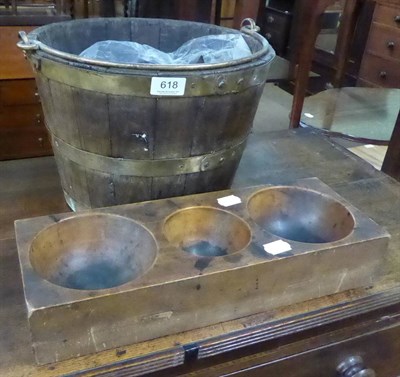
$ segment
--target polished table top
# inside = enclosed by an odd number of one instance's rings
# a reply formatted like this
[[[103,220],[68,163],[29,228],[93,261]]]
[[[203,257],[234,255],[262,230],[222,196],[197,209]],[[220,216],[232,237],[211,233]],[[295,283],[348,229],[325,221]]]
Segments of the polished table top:
[[[372,141],[389,141],[400,109],[400,89],[396,89],[348,87],[349,88],[329,89],[306,98],[304,103],[301,120],[304,124],[335,133],[339,133],[357,138],[369,139]]]
[[[295,183],[297,179],[316,176],[391,233],[385,278],[379,285],[368,290],[362,289],[341,293],[285,308],[255,315],[201,329],[162,338],[127,347],[122,350],[112,350],[51,365],[37,367],[34,363],[30,341],[13,230],[13,221],[17,219],[67,211],[58,179],[54,161],[51,157],[2,162],[0,168],[0,320],[0,375],[5,377],[32,376],[53,376],[96,368],[100,371],[110,370],[111,366],[124,361],[137,366],[145,358],[146,369],[162,360],[169,365],[183,362],[183,345],[195,342],[201,345],[203,352],[222,352],[222,345],[235,337],[238,331],[243,332],[251,341],[254,328],[268,328],[268,337],[280,338],[283,328],[293,333],[304,330],[303,318],[309,316],[308,326],[316,328],[333,320],[332,313],[338,318],[345,318],[369,311],[373,307],[389,305],[400,302],[400,184],[312,129],[298,129],[293,131],[260,132],[251,136],[234,182],[235,188],[267,183],[276,184]]]

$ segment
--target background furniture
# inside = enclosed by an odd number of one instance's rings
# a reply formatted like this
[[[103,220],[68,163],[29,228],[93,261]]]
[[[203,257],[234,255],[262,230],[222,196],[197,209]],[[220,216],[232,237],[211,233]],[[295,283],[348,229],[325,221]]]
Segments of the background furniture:
[[[291,44],[296,47],[291,50],[291,60],[295,74],[294,98],[292,108],[290,124],[290,128],[295,128],[299,126],[301,111],[307,90],[309,73],[312,67],[313,58],[315,53],[315,44],[322,27],[323,16],[329,6],[333,6],[336,2],[332,0],[318,0],[312,8],[305,0],[299,0],[296,4],[296,17],[295,24],[292,31],[292,37]],[[367,0],[346,0],[344,4],[344,8],[342,13],[335,51],[333,57],[333,70],[334,74],[332,80],[335,87],[342,85],[350,55],[350,50],[357,25],[357,22],[361,14],[362,6],[370,2]]]
[[[45,23],[65,20],[71,17],[63,11],[67,8],[67,3],[60,1],[43,1],[19,2],[15,1],[6,1],[0,4],[0,42],[1,46],[0,63],[0,160],[27,157],[50,155],[52,151],[45,127],[40,101],[36,88],[33,72],[29,64],[25,59],[20,49],[15,46],[18,41],[18,30],[32,31],[34,27]]]
[[[215,12],[216,0],[168,0],[164,1],[154,0],[136,0],[136,9],[135,16],[139,17],[154,18],[169,18],[212,23],[215,21]]]
[[[378,0],[375,10],[366,48],[362,60],[358,83],[359,86],[380,87],[391,87],[400,88],[400,2],[393,0]]]
[[[358,86],[366,87],[383,88],[376,91],[360,88],[345,88],[325,91],[309,97],[303,102],[306,89],[307,75],[302,70],[301,64],[307,65],[310,61],[311,56],[301,56],[291,118],[291,127],[297,127],[299,115],[303,122],[329,131],[331,135],[341,135],[354,140],[368,143],[385,144],[390,140],[389,147],[382,166],[382,170],[396,179],[400,180],[400,160],[398,151],[400,140],[398,115],[400,104],[400,95],[398,90],[388,88],[400,88],[400,4],[392,0],[378,0],[373,15],[373,20],[360,66]],[[334,83],[337,87],[341,87],[348,62],[350,42],[343,42],[347,35],[350,41],[354,34],[354,30],[349,23],[357,21],[360,13],[360,6],[364,2],[347,0],[344,15],[338,38],[339,42],[337,48],[337,67]]]
[[[292,24],[294,5],[294,0],[290,0],[282,1],[276,0],[274,1],[269,1],[264,11],[260,15],[261,20],[260,24],[262,33],[273,47],[279,56],[286,56],[288,47],[291,28]]]
[[[333,4],[334,0],[319,0],[311,7],[309,2],[305,0],[299,0],[297,7],[297,25],[302,25],[294,29],[295,33],[291,43],[297,48],[291,52],[292,56],[291,61],[292,62],[295,80],[294,95],[289,127],[292,128],[297,128],[299,124],[308,82],[311,69],[315,46],[315,42],[321,29],[321,24],[322,16],[328,6]]]
[[[39,25],[64,20],[69,18],[70,10],[73,0],[26,0],[4,0],[0,2],[0,25]]]
[[[399,4],[392,0],[380,0],[375,8],[371,30],[369,34],[366,51],[363,56],[358,81],[359,85],[370,86],[400,87],[399,60],[397,42],[400,21],[399,12]],[[312,64],[315,42],[321,26],[321,18],[327,7],[332,4],[334,0],[319,0],[312,9],[306,1],[299,0],[298,5],[298,20],[302,20],[303,30],[306,37],[302,38],[298,32],[294,42],[298,46],[293,53],[293,70],[296,69],[295,78],[294,100],[291,113],[290,128],[298,128],[304,100],[307,91],[308,77]],[[342,86],[346,71],[351,60],[350,49],[355,37],[355,30],[360,20],[364,15],[363,10],[370,8],[373,3],[369,0],[346,0],[342,16],[335,53],[334,76],[332,82],[335,87]]]

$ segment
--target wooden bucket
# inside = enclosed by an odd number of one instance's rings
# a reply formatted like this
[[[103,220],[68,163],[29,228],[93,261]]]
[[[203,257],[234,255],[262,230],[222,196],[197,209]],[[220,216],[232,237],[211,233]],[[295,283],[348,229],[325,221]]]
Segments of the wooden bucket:
[[[185,65],[118,64],[81,58],[78,54],[98,40],[130,40],[150,45],[164,51],[173,51],[189,39],[206,35],[239,32],[218,26],[184,21],[153,19],[126,18],[122,19],[85,19],[47,25],[37,29],[26,36],[22,31],[19,46],[24,49],[34,69],[45,116],[46,125],[49,131],[61,181],[67,203],[74,210],[114,205],[229,188],[241,157],[265,83],[269,64],[274,55],[272,48],[252,27],[247,27],[242,33],[253,53],[251,57],[226,63]],[[167,84],[178,80],[185,83],[183,93],[178,95],[151,94],[151,84],[157,80]]]

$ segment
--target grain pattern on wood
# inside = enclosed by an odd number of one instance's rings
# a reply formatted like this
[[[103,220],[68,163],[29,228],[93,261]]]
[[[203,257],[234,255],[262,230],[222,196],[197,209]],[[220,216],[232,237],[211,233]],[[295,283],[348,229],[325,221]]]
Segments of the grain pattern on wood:
[[[158,23],[153,20],[144,20],[139,24],[131,21],[130,29],[131,31],[132,41],[142,44],[146,44],[155,48],[159,48],[160,40],[160,36],[159,27]]]
[[[52,152],[44,125],[43,114],[34,79],[0,80],[0,160],[50,155]]]
[[[196,97],[194,98],[164,99],[157,100],[156,107],[154,125],[154,144],[153,153],[154,159],[190,157],[191,153],[191,148],[194,132],[193,127],[196,123],[203,99]],[[170,197],[183,195],[187,193],[185,185],[186,177],[184,174],[167,177],[152,177],[152,196],[157,197]]]
[[[106,20],[106,40],[132,41],[132,36],[131,29],[129,28],[125,28],[121,30],[117,19],[109,18],[111,19]]]
[[[189,157],[190,155],[191,145],[194,133],[193,126],[198,118],[200,109],[198,104],[202,102],[202,98],[196,97],[195,98],[159,99],[156,103],[154,125],[154,146],[153,153],[154,159]],[[203,132],[207,132],[208,127],[205,127]]]
[[[14,238],[14,220],[24,218],[35,216],[39,216],[45,213],[53,213],[69,210],[64,201],[55,163],[53,157],[38,158],[6,161],[1,161],[0,176],[0,239]]]
[[[116,200],[116,189],[114,181],[116,181],[119,176],[115,177],[111,174],[97,171],[90,169],[86,169],[82,166],[79,168],[84,169],[86,177],[87,187],[88,188],[82,187],[79,188],[80,190],[85,189],[89,198],[89,202],[82,200],[75,200],[80,204],[84,206],[89,203],[92,208],[104,207],[104,203],[113,203],[110,205],[117,205],[118,203]],[[75,198],[73,195],[72,197],[74,200]]]
[[[0,127],[0,149],[1,153],[0,160],[21,158],[21,153],[25,156],[47,156],[52,154],[52,148],[48,136],[48,132],[43,126],[39,127],[35,125],[31,127],[6,128]]]
[[[25,128],[37,128],[44,129],[42,110],[39,104],[34,104],[32,105],[20,105],[17,109],[13,106],[3,107],[5,108],[0,109],[0,129],[3,131],[14,131],[18,132],[19,129]],[[22,132],[20,134],[22,137]]]
[[[73,88],[64,85],[58,82],[45,79],[38,86],[42,100],[45,115],[46,125],[51,132],[64,141],[70,144],[76,143],[79,147],[81,144],[79,129],[77,126],[77,113],[75,105]],[[92,111],[93,109],[88,110]]]
[[[187,193],[197,191],[202,192],[206,192],[211,185],[217,189],[214,190],[222,190],[227,187],[230,187],[234,177],[227,173],[230,169],[234,170],[238,167],[240,160],[238,157],[236,160],[230,161],[223,165],[225,166],[214,169],[210,171],[203,172],[200,177],[196,174],[188,174],[186,178],[185,186],[185,190]]]
[[[1,101],[0,106],[13,106],[35,104],[40,104],[39,96],[37,95],[36,84],[33,79],[22,79],[18,80],[0,80],[0,97]]]
[[[293,255],[285,258],[263,257],[253,250],[262,248],[263,243],[269,242],[273,236],[259,231],[254,223],[248,225],[238,218],[249,215],[259,224],[260,216],[264,217],[265,199],[272,192],[253,188],[204,194],[95,210],[91,215],[74,217],[58,215],[16,223],[17,244],[23,273],[25,296],[31,310],[30,323],[36,356],[39,363],[51,362],[128,344],[252,314],[265,310],[344,290],[368,286],[379,280],[387,250],[388,233],[347,203],[345,207],[337,203],[343,200],[316,178],[297,181],[298,187],[271,189],[284,194],[281,200],[276,197],[273,206],[283,209],[284,215],[276,213],[273,218],[279,221],[280,234],[292,240]],[[89,251],[96,245],[95,266],[102,256],[119,271],[132,271],[138,279],[130,280],[128,286],[124,284],[116,286],[110,295],[82,290],[60,290],[57,285],[72,288],[82,287],[68,278],[77,275],[76,262],[90,267],[93,258],[88,254],[82,261],[81,248],[83,243]],[[227,258],[213,258],[208,266],[199,267],[204,260],[195,258],[181,249],[198,238],[209,240],[226,250]],[[230,213],[218,210],[217,197],[231,194],[238,195],[247,206],[231,207]],[[313,214],[316,221],[307,221],[300,240],[289,228],[301,226],[304,209]],[[140,217],[143,225],[151,230],[155,239],[129,219],[138,220],[132,212],[140,212],[140,207],[148,218]],[[165,219],[165,213],[172,207],[200,206],[176,214]],[[99,271],[90,272],[86,269],[84,278],[98,278]],[[123,258],[123,265],[114,265],[117,255]],[[309,237],[323,239],[322,243],[310,243]],[[164,318],[154,317],[154,313],[168,313]],[[157,268],[150,267],[157,256]],[[40,276],[30,274],[32,266]],[[134,306],[126,306],[126,302],[136,302]],[[55,284],[50,286],[44,279],[48,279]],[[54,219],[65,219],[56,225]],[[105,236],[103,241],[99,247],[97,241]],[[126,218],[110,215],[110,211]],[[133,259],[126,261],[127,252]],[[315,190],[326,195],[321,195],[309,190]]]
[[[241,96],[233,95],[229,96],[229,104],[226,105],[227,117],[219,138],[224,141],[227,145],[232,146],[239,143],[246,138],[247,134],[252,128],[254,119],[258,106],[259,101],[264,88],[262,84],[261,86],[256,86],[246,89]],[[245,123],[248,127],[242,127]]]
[[[56,151],[54,156],[57,156],[56,160],[57,164],[61,161],[60,167],[63,171],[59,174],[64,176],[64,182],[67,183],[67,186],[62,188],[72,197],[75,198],[78,203],[82,203],[91,199],[89,196],[88,189],[89,184],[88,179],[89,179],[85,169],[81,166],[70,160],[65,158]]]
[[[154,124],[156,116],[156,105],[157,100],[152,98],[142,98],[130,96],[118,96],[108,95],[109,125],[111,149],[110,155],[113,157],[144,159],[152,159],[155,147],[154,131]]]
[[[387,227],[392,236],[389,247],[391,251],[390,268],[383,283],[368,291],[351,291],[248,317],[119,349],[111,350],[87,357],[79,358],[42,368],[35,367],[29,341],[27,323],[23,305],[22,287],[18,275],[19,268],[14,241],[0,244],[1,253],[0,276],[12,276],[16,278],[4,280],[0,287],[1,297],[7,296],[0,308],[0,317],[6,319],[8,326],[1,327],[1,332],[11,328],[7,336],[0,336],[0,343],[4,352],[0,353],[0,375],[7,377],[27,375],[38,376],[56,376],[94,368],[167,349],[179,344],[187,344],[201,341],[209,337],[227,334],[254,325],[268,325],[271,320],[289,318],[282,327],[291,322],[292,315],[303,315],[313,310],[322,309],[367,295],[375,301],[374,294],[385,292],[390,286],[390,281],[398,282],[400,267],[399,249],[400,241],[400,221],[398,209],[400,204],[400,189],[398,183],[373,168],[339,146],[309,130],[302,129],[292,132],[273,132],[258,134],[251,137],[235,179],[236,187],[268,183],[293,183],[296,179],[317,175],[342,196],[380,224]],[[0,239],[13,237],[13,219],[64,212],[67,208],[63,200],[53,158],[43,158],[1,162],[0,174]],[[259,352],[272,349],[273,353],[266,360],[278,360],[288,355],[300,353],[316,344],[308,332],[293,335],[291,339],[282,338],[260,345]],[[244,349],[243,354],[250,353],[251,357],[243,361],[252,365],[257,349]],[[384,307],[382,313],[373,318],[373,323],[385,324],[381,317],[390,313]],[[222,354],[220,359],[214,358],[210,363],[227,363],[228,354]],[[330,333],[322,337],[322,345],[333,341]],[[229,362],[225,369],[217,369],[218,373],[236,370]],[[343,336],[347,339],[356,334],[345,328]],[[163,371],[169,375],[181,375],[187,372]],[[324,328],[317,326],[313,334],[324,333]],[[238,362],[242,354],[234,353],[232,358]],[[352,320],[358,322],[362,318],[355,316]],[[348,319],[337,327],[350,323]],[[297,339],[304,339],[301,343],[293,343]],[[192,371],[202,366],[194,364]],[[207,377],[213,374],[204,373]],[[278,341],[281,347],[276,347]]]
[[[111,138],[111,155],[114,157],[119,157],[127,159],[153,159],[155,144],[154,134],[155,132],[154,127],[156,112],[156,99],[148,98],[137,98],[130,96],[114,96],[108,95],[109,119],[109,126]],[[116,176],[112,180],[115,192],[116,203],[127,203],[135,200],[136,197],[145,197],[147,192],[151,192],[152,179],[139,177],[127,176]],[[91,176],[96,173],[90,173]]]
[[[66,117],[70,111],[74,112],[75,119],[71,120],[71,127],[75,129],[76,135],[80,140],[75,139],[71,140],[71,144],[75,146],[80,147],[84,150],[94,153],[111,156],[111,144],[109,118],[109,112],[108,97],[106,94],[87,91],[81,89],[73,88],[69,89],[68,86],[64,85],[67,94],[71,89],[72,99],[72,108],[64,111]]]
[[[113,177],[113,181],[115,192],[115,197],[116,203],[130,203],[135,201],[137,197],[146,197],[152,188],[152,178],[144,178],[122,175],[117,177]],[[101,205],[100,200],[97,206]]]

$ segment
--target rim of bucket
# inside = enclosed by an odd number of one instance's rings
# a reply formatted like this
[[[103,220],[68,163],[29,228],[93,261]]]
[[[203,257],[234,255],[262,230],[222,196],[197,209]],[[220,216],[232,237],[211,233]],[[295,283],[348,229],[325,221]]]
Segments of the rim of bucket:
[[[150,64],[138,63],[133,64],[125,63],[119,63],[81,57],[77,55],[64,52],[50,47],[37,39],[39,28],[27,35],[23,30],[18,33],[21,40],[17,44],[17,46],[27,52],[32,53],[36,51],[41,51],[53,57],[64,59],[70,62],[85,64],[106,68],[138,69],[141,70],[178,71],[185,71],[202,70],[224,68],[235,66],[251,62],[259,59],[269,54],[270,56],[265,60],[265,64],[270,63],[275,56],[275,52],[266,39],[258,33],[259,29],[254,20],[250,18],[246,18],[241,23],[240,31],[219,26],[220,28],[244,34],[254,39],[262,45],[261,49],[248,57],[237,59],[231,61],[218,63],[177,65],[172,64],[170,65]],[[183,23],[189,21],[175,20],[173,22]],[[98,18],[97,21],[108,20],[104,18]],[[142,18],[131,18],[135,20],[144,19]],[[197,21],[191,23],[200,24]],[[161,19],[153,19],[158,21]],[[130,19],[124,18],[126,20]],[[79,21],[84,22],[84,20]]]

